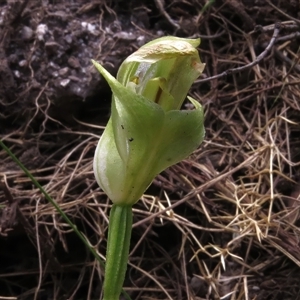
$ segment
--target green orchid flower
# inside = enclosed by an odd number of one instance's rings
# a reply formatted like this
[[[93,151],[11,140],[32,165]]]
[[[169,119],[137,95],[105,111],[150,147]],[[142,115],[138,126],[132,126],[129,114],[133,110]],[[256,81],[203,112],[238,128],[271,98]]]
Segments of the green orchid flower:
[[[199,39],[187,39],[172,37],[164,37],[148,43],[127,58],[120,67],[116,79],[111,75],[97,62],[93,63],[109,84],[113,93],[111,115],[108,123],[97,146],[94,159],[94,171],[97,182],[113,202],[112,208],[110,212],[108,234],[105,270],[105,278],[103,288],[104,300],[118,300],[121,292],[125,276],[129,251],[132,222],[132,205],[141,197],[156,175],[168,167],[182,160],[192,153],[200,144],[204,138],[203,111],[201,105],[187,94],[193,82],[203,71],[204,66],[201,62],[196,47],[201,43]],[[195,110],[180,110],[182,103],[187,97],[194,106]]]
[[[195,100],[188,96],[189,101],[194,105],[195,110],[180,110],[190,88],[195,79],[202,73],[204,66],[201,62],[196,47],[200,44],[200,39],[188,39],[172,37],[163,37],[150,42],[143,46],[127,58],[120,67],[116,79],[111,75],[98,63],[93,61],[95,66],[109,84],[113,94],[111,116],[97,147],[94,159],[94,171],[97,182],[115,205],[133,205],[141,197],[156,175],[165,169],[190,155],[200,144],[204,138],[203,111],[201,105]]]

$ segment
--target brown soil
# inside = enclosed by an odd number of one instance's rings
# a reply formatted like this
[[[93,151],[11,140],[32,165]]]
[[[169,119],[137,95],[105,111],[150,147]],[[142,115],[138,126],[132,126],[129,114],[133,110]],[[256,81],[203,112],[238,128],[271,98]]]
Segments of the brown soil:
[[[205,74],[194,85],[190,94],[205,106],[206,140],[190,158],[167,170],[156,178],[143,199],[134,206],[134,224],[130,260],[124,287],[132,299],[300,299],[300,219],[299,214],[300,166],[300,58],[300,2],[276,0],[217,0],[213,3],[205,0],[102,1],[8,0],[0,3],[0,137],[26,166],[104,258],[106,242],[107,218],[110,202],[96,184],[92,171],[93,152],[109,116],[111,91],[90,63],[92,58],[100,62],[114,75],[122,61],[144,43],[161,36],[201,37],[200,53],[202,61],[206,63]],[[103,270],[65,222],[6,153],[0,150],[0,299],[101,299]],[[257,65],[233,73],[227,70],[248,65],[269,45],[276,22],[281,22],[281,30],[273,47]],[[228,75],[206,81],[200,81],[226,71]]]

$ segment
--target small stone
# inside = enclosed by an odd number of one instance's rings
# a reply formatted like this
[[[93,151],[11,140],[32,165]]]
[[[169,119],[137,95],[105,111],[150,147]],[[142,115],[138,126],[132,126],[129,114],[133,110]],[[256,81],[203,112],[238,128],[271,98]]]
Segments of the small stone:
[[[30,40],[33,36],[33,31],[30,27],[26,26],[25,25],[22,29],[22,36],[23,40]]]
[[[68,59],[68,65],[73,68],[76,69],[80,68],[80,63],[78,59],[76,57],[72,56]]]
[[[16,78],[20,78],[21,76],[20,72],[17,70],[16,71],[15,69],[14,74]]]
[[[89,32],[94,35],[98,35],[99,33],[100,32],[96,30],[96,25],[86,22],[81,22],[81,25],[83,29],[88,31]]]
[[[64,79],[60,81],[60,85],[64,87],[65,87],[70,83],[70,79]]]
[[[48,67],[53,68],[57,70],[59,69],[59,66],[52,61],[50,63],[49,61]]]
[[[67,43],[70,44],[71,44],[73,40],[72,41],[72,36],[70,35],[66,35],[64,38]]]
[[[71,74],[68,78],[73,81],[76,82],[78,82],[83,81],[81,80],[77,77],[72,75]]]
[[[67,67],[60,69],[58,72],[60,76],[64,76],[68,74],[69,70],[69,68]]]
[[[49,55],[57,54],[56,53],[59,47],[59,44],[54,41],[49,41],[45,43],[45,47],[46,51],[48,54]]]
[[[96,29],[96,25],[90,24],[89,23],[87,28],[89,32],[95,36],[99,35],[101,33]]]
[[[19,62],[19,66],[22,67],[27,66],[28,63],[27,60],[22,60]]]
[[[37,27],[36,31],[36,35],[38,39],[38,40],[42,41],[44,40],[44,36],[48,30],[48,28],[46,24],[39,24]]]
[[[140,47],[145,44],[145,37],[146,36],[142,35],[138,37],[137,38],[137,42]]]
[[[119,32],[115,34],[114,33],[114,37],[122,40],[127,40],[131,41],[132,40],[136,40],[136,35],[131,32],[128,32],[122,31],[120,32]]]
[[[54,77],[58,77],[59,75],[57,71],[53,71],[55,72],[52,72],[52,76]]]

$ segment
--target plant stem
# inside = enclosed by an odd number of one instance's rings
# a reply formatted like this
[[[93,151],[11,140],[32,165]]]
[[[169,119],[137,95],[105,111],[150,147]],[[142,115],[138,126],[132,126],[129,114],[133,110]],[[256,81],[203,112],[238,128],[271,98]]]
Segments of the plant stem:
[[[132,225],[132,206],[119,206],[114,204],[111,210],[109,220],[108,236],[105,271],[104,289],[104,296],[103,300],[119,300],[120,293],[121,293],[126,271],[128,259]]]

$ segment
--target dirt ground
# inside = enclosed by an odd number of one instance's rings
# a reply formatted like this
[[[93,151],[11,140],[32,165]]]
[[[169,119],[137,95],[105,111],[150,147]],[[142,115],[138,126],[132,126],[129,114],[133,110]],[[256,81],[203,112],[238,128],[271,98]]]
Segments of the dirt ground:
[[[206,66],[203,76],[192,86],[191,95],[203,105],[205,112],[206,139],[200,148],[189,158],[159,175],[141,200],[134,207],[134,222],[130,258],[124,289],[132,299],[244,299],[248,300],[300,299],[300,226],[299,205],[300,195],[300,2],[296,0],[153,0],[149,1],[71,0],[1,0],[0,5],[0,137],[60,206],[104,258],[106,246],[107,217],[111,203],[97,185],[92,172],[92,159],[97,142],[109,117],[111,92],[91,63],[91,59],[97,60],[114,75],[122,61],[140,46],[157,37],[172,35],[183,37],[201,37],[200,56]],[[0,299],[100,299],[104,271],[52,206],[5,152],[0,149]],[[245,67],[265,52],[258,64]],[[269,51],[263,52],[273,40]],[[225,72],[224,76],[209,78]]]

